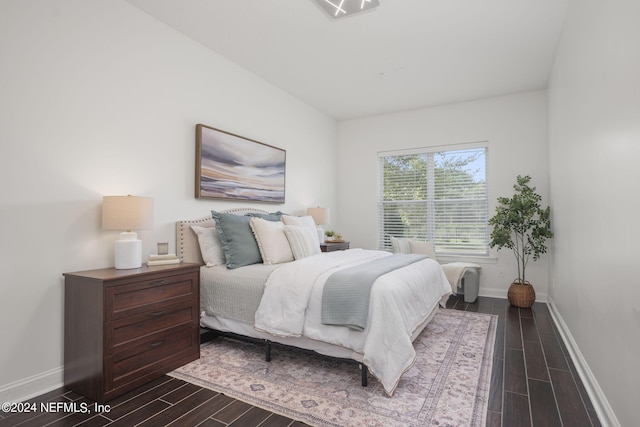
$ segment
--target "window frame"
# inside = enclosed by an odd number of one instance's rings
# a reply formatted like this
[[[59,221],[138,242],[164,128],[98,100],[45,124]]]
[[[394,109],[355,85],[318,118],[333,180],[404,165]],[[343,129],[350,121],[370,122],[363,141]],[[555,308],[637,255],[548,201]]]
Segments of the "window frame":
[[[470,143],[434,146],[403,150],[385,151],[378,152],[378,189],[377,202],[378,220],[377,241],[379,250],[391,250],[390,235],[386,233],[389,227],[385,221],[385,205],[396,204],[411,204],[424,205],[426,210],[424,227],[425,231],[422,235],[406,236],[420,240],[432,240],[436,249],[436,254],[440,257],[490,258],[489,238],[490,234],[488,221],[489,217],[489,187],[488,183],[489,141],[479,141]],[[441,153],[452,154],[459,150],[462,154],[465,150],[477,150],[484,149],[484,195],[479,198],[459,199],[465,203],[479,203],[482,207],[472,212],[483,219],[484,225],[480,233],[476,233],[476,237],[481,239],[481,244],[476,247],[480,250],[451,250],[456,245],[449,245],[447,250],[443,250],[443,244],[436,241],[437,217],[438,212],[436,206],[444,204],[435,197],[435,188],[436,182],[435,175],[436,165],[434,160],[437,154]],[[385,189],[384,162],[385,158],[412,155],[427,155],[426,200],[384,201]],[[418,222],[417,228],[423,227]]]

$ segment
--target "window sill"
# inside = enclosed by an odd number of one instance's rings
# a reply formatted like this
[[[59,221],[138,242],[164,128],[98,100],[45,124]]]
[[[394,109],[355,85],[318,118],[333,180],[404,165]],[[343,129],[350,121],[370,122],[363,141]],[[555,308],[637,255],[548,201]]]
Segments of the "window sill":
[[[489,256],[488,257],[476,256],[463,256],[447,255],[442,256],[436,256],[436,260],[441,263],[458,262],[468,262],[480,264],[497,264],[497,257],[493,257]]]

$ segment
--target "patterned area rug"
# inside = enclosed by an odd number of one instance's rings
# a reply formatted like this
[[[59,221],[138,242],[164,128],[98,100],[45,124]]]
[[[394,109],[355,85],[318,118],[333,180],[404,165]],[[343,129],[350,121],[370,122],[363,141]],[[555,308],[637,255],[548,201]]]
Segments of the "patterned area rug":
[[[497,316],[462,311],[441,309],[414,343],[418,356],[414,366],[404,373],[393,397],[387,397],[378,381],[370,375],[368,387],[361,387],[358,365],[334,360],[293,350],[273,348],[271,363],[264,362],[264,347],[222,337],[201,346],[201,358],[174,371],[170,375],[303,422],[312,426],[485,426]]]

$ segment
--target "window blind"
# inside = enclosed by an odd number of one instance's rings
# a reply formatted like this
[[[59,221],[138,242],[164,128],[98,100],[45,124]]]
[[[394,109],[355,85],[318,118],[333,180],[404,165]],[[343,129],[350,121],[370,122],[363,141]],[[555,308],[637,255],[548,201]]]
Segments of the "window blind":
[[[378,199],[379,217],[379,249],[391,250],[390,236],[433,241],[438,255],[458,255],[487,256],[489,252],[488,203],[486,176],[488,149],[484,146],[479,147],[441,151],[416,150],[406,154],[379,154],[379,195]]]

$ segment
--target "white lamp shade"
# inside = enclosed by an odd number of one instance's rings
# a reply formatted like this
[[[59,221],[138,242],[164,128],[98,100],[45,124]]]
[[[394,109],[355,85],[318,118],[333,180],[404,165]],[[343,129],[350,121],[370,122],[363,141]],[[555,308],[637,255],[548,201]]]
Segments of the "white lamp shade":
[[[317,226],[318,239],[321,244],[325,242],[324,230],[322,227],[323,224],[327,224],[329,221],[329,208],[316,207],[307,209],[307,214],[311,216],[314,220],[314,221]]]
[[[316,225],[321,225],[329,223],[329,208],[316,207],[314,208],[308,208],[307,213],[313,218]]]
[[[153,198],[127,195],[129,196],[105,196],[103,199],[103,207],[102,226],[103,230],[132,230],[151,229],[153,226]]]
[[[121,233],[119,240],[116,241],[114,251],[116,269],[129,269],[141,267],[142,261],[142,246],[141,242],[137,237],[137,233],[130,230],[151,229],[153,226],[153,199],[148,197],[130,196],[105,196],[103,199],[103,209],[102,228],[105,230],[126,230]]]

